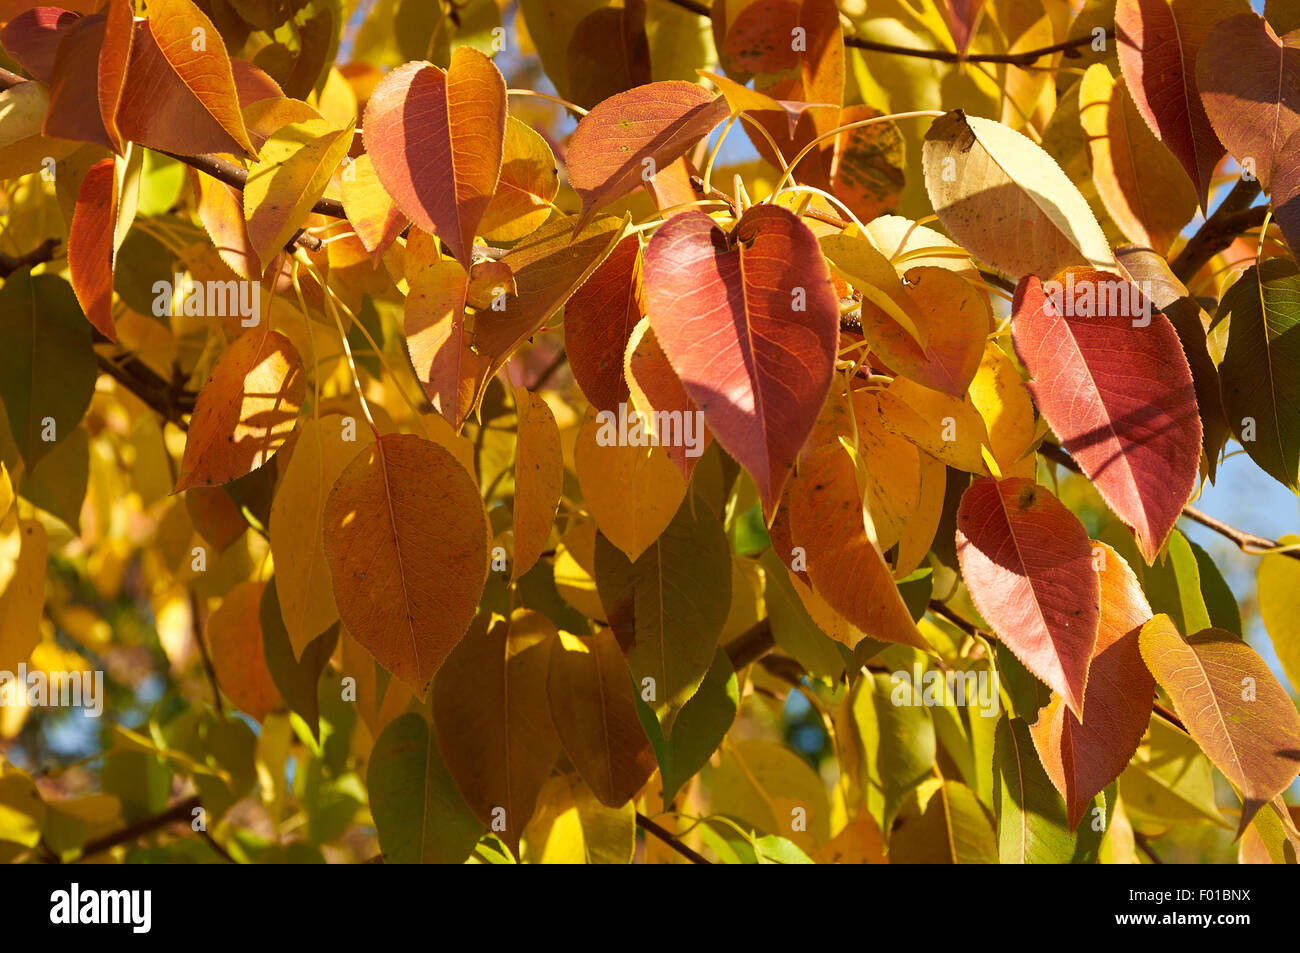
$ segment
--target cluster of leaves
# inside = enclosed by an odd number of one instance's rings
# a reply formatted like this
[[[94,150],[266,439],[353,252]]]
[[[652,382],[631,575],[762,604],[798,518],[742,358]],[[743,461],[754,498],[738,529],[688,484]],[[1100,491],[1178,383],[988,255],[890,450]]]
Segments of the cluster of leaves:
[[[439,861],[1134,862],[1172,828],[1237,831],[1241,860],[1294,863],[1300,835],[1283,793],[1300,772],[1300,714],[1269,665],[1243,640],[1241,611],[1211,558],[1175,527],[1188,512],[1258,553],[1261,611],[1287,679],[1300,685],[1300,549],[1236,532],[1188,507],[1235,438],[1261,470],[1295,491],[1300,474],[1300,18],[1282,2],[1257,15],[1244,0],[889,2],[597,0],[67,0],[61,8],[0,0],[0,215],[0,419],[0,672],[106,671],[114,694],[83,762],[38,765],[40,702],[13,692],[0,711],[0,857],[57,860],[128,848],[131,859]],[[743,129],[755,158],[730,162]]]

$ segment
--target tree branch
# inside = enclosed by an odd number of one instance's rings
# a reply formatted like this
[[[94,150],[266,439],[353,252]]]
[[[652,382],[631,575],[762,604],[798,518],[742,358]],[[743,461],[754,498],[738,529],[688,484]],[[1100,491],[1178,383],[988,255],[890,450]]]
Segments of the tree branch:
[[[1017,53],[991,54],[966,54],[945,50],[919,49],[872,41],[846,32],[844,42],[847,47],[876,52],[955,63],[966,62],[1003,64],[1030,66],[1044,56],[1059,52],[1077,58],[1079,49],[1089,45],[1094,41],[1091,35],[1069,39],[1055,44]],[[697,0],[667,0],[682,8],[705,17],[712,17],[710,6]],[[1107,40],[1114,38],[1114,28],[1106,30]]]
[[[1220,204],[1187,243],[1170,264],[1175,275],[1185,284],[1213,257],[1232,243],[1235,238],[1248,230],[1263,225],[1267,206],[1252,204],[1260,194],[1259,182],[1242,180],[1237,182]]]
[[[640,827],[695,864],[711,865],[711,862],[685,844],[672,834],[642,813],[636,812],[636,824]]]
[[[6,278],[15,271],[21,268],[42,263],[51,260],[55,257],[54,253],[59,244],[58,240],[51,238],[46,240],[36,248],[19,256],[10,256],[0,251],[0,278]]]
[[[79,860],[83,860],[93,855],[130,843],[171,823],[190,819],[195,808],[200,806],[199,796],[192,796],[177,803],[160,814],[134,823],[116,832],[108,834],[87,843],[83,848]]]
[[[1236,544],[1241,551],[1250,555],[1260,555],[1272,550],[1277,550],[1284,544],[1236,528],[1188,504],[1182,508],[1182,515],[1210,529]],[[1060,446],[1044,442],[1037,451],[1047,458],[1076,473],[1082,474],[1081,469],[1075,460]],[[1300,559],[1300,550],[1281,549],[1279,554],[1296,559]]]

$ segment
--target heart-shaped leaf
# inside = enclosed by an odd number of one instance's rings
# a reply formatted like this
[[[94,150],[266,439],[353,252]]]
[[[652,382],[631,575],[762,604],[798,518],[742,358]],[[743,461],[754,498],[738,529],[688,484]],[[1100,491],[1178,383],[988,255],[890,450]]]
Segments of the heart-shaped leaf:
[[[1135,285],[1104,272],[1071,269],[1044,286],[1035,276],[1026,276],[1018,285],[1013,306],[1013,342],[1032,379],[1029,386],[1039,408],[1061,441],[1114,511],[1134,530],[1144,559],[1151,564],[1196,486],[1202,431],[1190,369],[1175,331],[1163,314],[1154,311]]]
[[[700,407],[715,438],[754,478],[766,514],[771,518],[797,455],[824,404],[829,391],[838,341],[839,305],[815,237],[792,213],[769,204],[749,208],[729,235],[702,211],[675,215],[655,235],[646,251],[646,292],[648,316],[655,334],[692,400]]]
[[[1053,494],[1029,480],[980,478],[964,492],[957,513],[957,551],[962,574],[977,609],[996,634],[1023,664],[1062,697],[1076,717],[1082,716],[1088,671],[1099,629],[1099,581],[1092,563],[1092,547],[1084,526]]]
[[[367,103],[363,123],[365,145],[379,179],[400,210],[419,228],[437,235],[467,271],[471,265],[473,238],[492,198],[501,171],[506,119],[505,82],[491,59],[472,47],[460,46],[454,52],[447,72],[426,62],[414,61],[388,73],[375,89]]]

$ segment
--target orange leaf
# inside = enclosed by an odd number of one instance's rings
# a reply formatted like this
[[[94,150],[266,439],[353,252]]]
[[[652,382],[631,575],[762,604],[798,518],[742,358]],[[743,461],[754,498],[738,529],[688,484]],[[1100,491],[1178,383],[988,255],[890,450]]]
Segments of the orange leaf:
[[[467,269],[471,266],[474,235],[494,193],[502,165],[506,112],[504,79],[490,59],[470,46],[456,48],[447,72],[423,61],[410,62],[388,74],[376,87],[366,107],[363,123],[365,146],[381,182],[401,211],[419,228],[438,235],[453,256]]]
[[[414,435],[387,434],[362,450],[337,479],[324,509],[325,549],[339,613],[348,631],[382,664],[423,698],[427,683],[465,633],[477,606],[488,570],[486,519],[476,486],[461,464],[445,448]]]
[[[281,702],[281,698],[265,662],[259,612],[265,583],[249,581],[239,584],[226,595],[221,604],[207,619],[206,635],[217,680],[221,689],[239,709],[261,723]]]
[[[82,308],[91,324],[111,340],[116,341],[117,337],[112,317],[112,295],[114,256],[113,242],[117,216],[118,188],[114,159],[107,158],[95,163],[87,173],[79,189],[68,240],[68,259],[71,282]]]
[[[179,492],[191,486],[227,483],[263,465],[278,450],[294,427],[305,389],[301,360],[291,341],[265,324],[242,334],[223,354],[199,396],[190,423],[179,479],[173,492]]]

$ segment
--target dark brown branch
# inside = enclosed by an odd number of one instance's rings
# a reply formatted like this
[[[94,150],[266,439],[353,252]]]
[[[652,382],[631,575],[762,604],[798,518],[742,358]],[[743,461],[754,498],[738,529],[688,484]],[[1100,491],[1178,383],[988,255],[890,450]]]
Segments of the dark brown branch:
[[[724,650],[729,657],[733,667],[738,670],[756,661],[773,648],[775,643],[769,619],[764,618],[724,646]]]
[[[115,359],[96,352],[98,367],[161,416],[164,420],[186,429],[182,416],[193,412],[196,395],[186,389],[184,377],[178,374],[169,383],[137,358],[129,355]],[[97,343],[108,340],[97,335]]]
[[[131,843],[146,835],[175,822],[190,820],[194,809],[200,806],[200,799],[195,795],[177,803],[160,814],[134,823],[120,830],[103,836],[87,843],[83,849],[79,859],[84,859],[96,854]]]
[[[876,52],[955,63],[964,62],[990,63],[1029,66],[1044,56],[1059,52],[1064,53],[1068,56],[1079,56],[1078,50],[1091,44],[1094,40],[1091,35],[1069,39],[1055,44],[1017,53],[991,54],[965,54],[944,50],[919,49],[872,41],[846,33],[844,42],[847,47]],[[667,0],[678,6],[702,16],[711,17],[711,9],[708,5],[697,0]],[[1114,29],[1108,29],[1105,34],[1108,40],[1114,38]]]
[[[1182,508],[1182,515],[1208,528],[1236,544],[1242,552],[1252,555],[1259,555],[1266,551],[1278,549],[1282,544],[1274,540],[1259,536],[1234,527],[1188,504]],[[1046,458],[1055,462],[1076,473],[1082,474],[1081,469],[1075,460],[1062,448],[1054,444],[1044,442],[1037,451]],[[1279,554],[1300,560],[1300,550],[1290,550],[1282,549]]]
[[[1266,212],[1266,205],[1253,205],[1260,193],[1259,182],[1243,180],[1237,182],[1220,204],[1188,242],[1171,263],[1171,269],[1180,280],[1186,283],[1213,257],[1227,247],[1240,235],[1263,224]]]
[[[0,252],[0,278],[6,278],[15,271],[25,267],[34,265],[49,261],[56,257],[55,252],[59,244],[58,240],[50,238],[34,249],[21,255],[11,256]]]
[[[711,865],[710,861],[682,842],[678,838],[649,818],[637,811],[636,816],[637,825],[695,864]]]
[[[1135,830],[1134,835],[1135,845],[1150,859],[1153,864],[1160,865],[1164,863],[1151,846],[1147,837],[1140,832]]]

